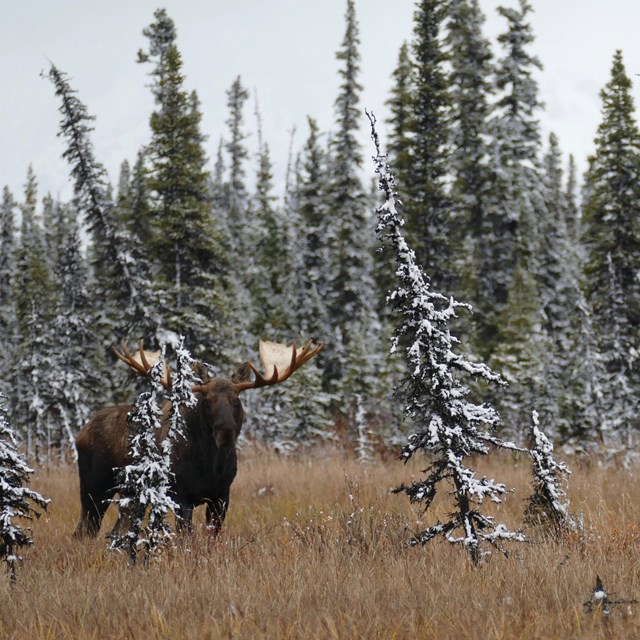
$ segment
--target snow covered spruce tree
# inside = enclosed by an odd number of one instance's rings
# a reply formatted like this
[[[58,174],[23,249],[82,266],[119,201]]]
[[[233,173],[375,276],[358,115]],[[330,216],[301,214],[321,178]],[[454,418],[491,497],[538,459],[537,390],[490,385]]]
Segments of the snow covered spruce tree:
[[[118,523],[110,535],[112,549],[123,549],[128,553],[132,564],[136,563],[139,550],[144,550],[145,565],[151,554],[171,540],[173,535],[165,518],[171,510],[175,513],[176,505],[169,495],[170,473],[170,457],[171,437],[159,442],[159,434],[161,427],[163,386],[164,348],[162,355],[149,371],[151,390],[140,394],[127,418],[131,462],[121,470],[118,487],[119,497],[114,500],[120,511]],[[148,519],[145,525],[147,510]]]
[[[12,296],[16,314],[14,323],[13,360],[9,375],[11,381],[11,414],[18,430],[26,445],[27,459],[42,459],[47,455],[48,425],[48,393],[53,373],[50,360],[53,350],[50,327],[54,317],[54,306],[56,295],[51,268],[45,245],[41,217],[36,213],[37,195],[37,183],[33,169],[29,167],[25,187],[24,200],[20,207],[22,218],[20,239],[16,255],[16,272],[13,282]]]
[[[93,324],[104,336],[108,345],[113,335],[125,335],[130,332],[148,337],[155,332],[158,321],[150,316],[149,311],[157,306],[153,301],[153,291],[137,270],[137,265],[131,261],[130,238],[120,229],[111,198],[106,168],[95,159],[93,144],[90,138],[92,117],[71,87],[66,74],[51,64],[48,75],[62,104],[59,109],[61,116],[59,136],[65,139],[68,144],[62,156],[69,163],[74,184],[74,208],[83,215],[92,240],[91,261],[94,268],[95,285],[93,291],[95,296]]]
[[[553,456],[553,446],[544,433],[540,428],[538,412],[534,410],[532,416],[530,435],[532,442],[530,452],[533,465],[533,478],[534,490],[529,500],[525,513],[525,521],[534,524],[551,525],[557,536],[576,530],[577,526],[576,522],[569,512],[569,504],[564,490],[560,485],[560,474],[568,476],[571,472],[565,463],[556,461]]]
[[[100,386],[93,363],[87,358],[87,353],[91,353],[97,337],[90,322],[92,301],[89,292],[87,267],[82,251],[80,230],[73,211],[68,207],[59,205],[53,210],[47,226],[55,228],[56,233],[52,241],[52,252],[55,257],[53,268],[54,282],[59,291],[52,321],[47,328],[50,343],[48,360],[50,368],[46,393],[48,420],[53,423],[49,446],[58,447],[60,459],[65,459],[68,453],[75,459],[76,453],[74,439],[77,431],[89,418],[95,401],[96,391]],[[53,454],[49,450],[48,459]]]
[[[132,462],[121,470],[118,485],[119,498],[114,500],[120,510],[120,517],[110,536],[112,540],[109,548],[126,550],[132,563],[136,563],[138,552],[143,549],[145,565],[153,553],[171,541],[173,534],[165,518],[170,511],[175,513],[176,505],[170,494],[170,458],[173,445],[177,438],[184,437],[184,419],[181,411],[182,407],[193,408],[197,402],[191,388],[199,382],[191,355],[184,345],[182,335],[175,347],[176,367],[171,373],[165,363],[165,349],[164,345],[155,364],[151,357],[157,355],[146,351],[151,367],[148,374],[151,390],[140,394],[127,418],[129,433],[129,449]],[[166,437],[161,433],[162,403],[165,396],[171,403]],[[163,388],[169,390],[164,395]]]
[[[196,365],[190,353],[186,348],[184,336],[180,336],[179,342],[175,347],[176,366],[175,371],[171,376],[171,384],[169,392],[169,399],[171,403],[169,418],[169,435],[171,442],[184,435],[184,420],[180,408],[192,409],[196,406],[197,400],[191,388],[202,382],[196,374]]]
[[[142,32],[148,40],[148,50],[138,52],[138,62],[151,65],[151,89],[156,107],[150,118],[151,139],[146,148],[150,202],[150,232],[149,244],[155,255],[164,257],[154,263],[154,279],[160,283],[163,293],[160,309],[163,327],[177,333],[184,332],[188,343],[199,357],[221,357],[224,330],[227,325],[224,279],[226,275],[224,251],[218,231],[214,225],[210,206],[207,163],[201,126],[202,115],[197,94],[186,90],[182,58],[176,43],[177,35],[174,23],[163,8],[154,13],[155,21]]]
[[[17,269],[16,258],[17,242],[15,220],[15,211],[16,203],[8,187],[4,187],[0,207],[0,339],[4,347],[0,353],[0,370],[9,372],[12,361],[15,339],[15,306],[12,292]],[[3,378],[0,382],[0,392],[8,393],[11,386],[10,380]]]
[[[595,154],[589,159],[589,167],[585,177],[583,213],[586,256],[584,267],[586,299],[592,311],[593,327],[608,379],[603,389],[604,431],[610,431],[620,445],[630,447],[633,443],[633,435],[638,427],[638,390],[640,386],[637,361],[640,348],[638,329],[640,322],[640,232],[637,221],[640,214],[640,132],[636,120],[630,80],[623,64],[622,54],[619,50],[614,57],[610,80],[601,92],[603,119],[597,130]]]
[[[436,286],[448,286],[452,279],[450,267],[451,251],[451,210],[446,188],[448,160],[447,156],[448,124],[445,116],[449,101],[447,90],[448,79],[444,67],[444,53],[442,43],[442,29],[447,7],[443,0],[418,0],[414,14],[413,62],[415,66],[414,85],[412,90],[409,147],[410,167],[403,177],[402,193],[407,197],[406,216],[406,233],[418,257],[418,262],[427,268]]]
[[[387,201],[377,209],[379,220],[376,230],[382,241],[392,246],[397,268],[398,285],[389,297],[389,302],[402,317],[392,342],[392,351],[402,349],[406,361],[407,373],[402,387],[406,400],[405,413],[417,429],[403,449],[402,456],[406,461],[419,451],[430,452],[434,457],[425,479],[412,482],[409,486],[403,484],[393,491],[408,494],[410,502],[421,503],[427,511],[436,495],[440,482],[449,482],[453,487],[455,506],[449,521],[435,524],[415,535],[411,542],[424,544],[440,534],[452,543],[463,545],[476,565],[483,555],[481,545],[486,542],[501,550],[502,541],[525,541],[523,533],[509,531],[505,525],[496,523],[493,517],[480,512],[480,507],[486,498],[497,504],[508,490],[505,485],[485,477],[477,478],[474,471],[465,465],[466,459],[473,454],[487,455],[491,447],[518,449],[515,445],[501,440],[489,431],[500,421],[497,413],[491,406],[475,404],[468,400],[469,389],[461,379],[465,376],[481,379],[490,384],[501,384],[501,378],[485,365],[471,362],[454,351],[458,341],[450,332],[449,324],[456,316],[456,311],[469,307],[431,289],[430,282],[402,234],[401,228],[404,223],[398,211],[401,204],[396,195],[394,179],[385,158],[380,152],[374,117],[370,116],[376,153],[375,162],[380,190],[384,192]]]
[[[328,258],[327,237],[327,228],[330,210],[326,200],[326,156],[320,145],[318,125],[312,118],[308,118],[309,134],[296,166],[294,234],[293,264],[294,280],[297,301],[293,308],[295,325],[301,335],[320,338],[330,334],[330,324],[327,307],[324,301],[328,298],[327,287]],[[319,353],[318,362],[324,362],[324,353]]]
[[[33,472],[19,455],[15,434],[8,422],[6,411],[6,399],[0,394],[0,559],[5,561],[12,581],[16,581],[16,565],[21,559],[17,552],[19,548],[33,544],[29,529],[25,529],[15,522],[16,518],[30,520],[41,515],[39,509],[46,510],[50,501],[34,491],[24,486]]]
[[[538,274],[539,221],[546,218],[543,175],[539,160],[541,149],[540,127],[537,115],[542,106],[538,96],[538,86],[534,75],[541,67],[539,60],[528,51],[534,39],[528,18],[533,7],[525,0],[520,0],[518,9],[500,7],[497,12],[507,20],[507,30],[497,38],[504,54],[495,64],[495,90],[497,97],[488,126],[490,136],[489,153],[489,169],[493,178],[484,199],[483,226],[479,231],[482,244],[482,290],[480,294],[484,344],[483,357],[487,359],[506,337],[500,335],[502,315],[512,289],[516,268],[520,262],[527,271]]]

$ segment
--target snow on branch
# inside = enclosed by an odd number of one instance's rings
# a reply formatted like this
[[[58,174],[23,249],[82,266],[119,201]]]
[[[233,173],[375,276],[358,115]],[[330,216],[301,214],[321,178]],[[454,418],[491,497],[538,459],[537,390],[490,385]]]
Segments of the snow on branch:
[[[162,379],[165,351],[163,347],[162,355],[150,372],[151,390],[140,394],[127,418],[131,462],[119,472],[118,485],[119,497],[114,500],[120,511],[118,522],[111,534],[110,549],[121,549],[128,552],[131,562],[135,564],[139,550],[145,551],[145,563],[154,551],[171,540],[172,533],[166,521],[166,517],[170,511],[175,512],[176,504],[170,496],[170,455],[171,441],[169,437],[161,441],[161,419]],[[148,519],[145,523],[148,510]]]
[[[133,308],[133,316],[139,319],[147,317],[148,311],[138,300],[145,286],[133,269],[129,237],[118,228],[109,191],[108,175],[104,166],[96,160],[90,135],[93,129],[90,123],[94,120],[94,116],[89,115],[86,107],[77,96],[75,91],[70,85],[66,74],[52,64],[47,75],[55,87],[56,96],[62,101],[59,110],[61,116],[59,136],[66,140],[67,146],[62,156],[69,163],[74,184],[74,192],[77,206],[84,214],[91,231],[95,236],[95,240],[107,254],[100,257],[112,264],[123,290]]]
[[[172,375],[172,383],[169,393],[169,399],[171,403],[169,418],[169,438],[173,444],[177,437],[184,437],[184,419],[180,408],[193,409],[197,404],[197,399],[192,390],[193,386],[203,383],[197,376],[194,370],[195,362],[190,353],[184,346],[184,337],[180,335],[178,344],[175,346],[176,364],[175,370]]]
[[[6,561],[8,573],[14,583],[16,579],[16,564],[23,559],[17,553],[19,548],[33,544],[29,529],[21,526],[14,520],[19,519],[30,520],[41,515],[40,509],[45,511],[50,501],[34,491],[24,486],[34,471],[26,465],[18,451],[15,434],[8,421],[6,411],[6,399],[0,394],[0,560]]]
[[[119,497],[114,500],[120,511],[120,517],[111,535],[110,549],[126,550],[133,565],[140,550],[144,551],[145,564],[156,550],[171,542],[173,534],[166,520],[169,512],[176,512],[177,506],[173,499],[171,487],[172,473],[170,469],[172,449],[177,438],[184,437],[184,408],[193,408],[198,402],[192,390],[193,386],[201,382],[196,375],[196,365],[189,352],[184,345],[184,337],[180,336],[175,346],[176,363],[171,376],[172,384],[165,397],[165,388],[162,383],[166,350],[166,346],[162,347],[161,356],[149,372],[150,390],[140,394],[127,418],[129,433],[129,449],[131,462],[120,471],[118,481]],[[169,401],[169,427],[166,436],[162,432],[162,404],[165,399]]]
[[[530,431],[532,446],[530,453],[532,460],[532,466],[534,490],[529,500],[525,513],[525,520],[530,523],[539,524],[551,524],[557,535],[578,530],[578,524],[569,511],[569,503],[566,498],[566,494],[561,485],[560,475],[569,476],[571,472],[565,463],[556,461],[553,455],[553,446],[544,433],[540,428],[538,412],[533,410]]]
[[[382,243],[390,247],[395,257],[397,286],[386,301],[399,313],[401,319],[393,337],[391,351],[403,351],[406,365],[406,376],[400,388],[406,400],[405,415],[416,429],[402,450],[402,457],[407,461],[418,451],[428,452],[436,458],[428,470],[426,480],[398,487],[393,491],[407,493],[411,502],[422,503],[426,511],[433,502],[439,482],[444,481],[453,486],[456,508],[448,523],[439,523],[416,535],[412,543],[424,543],[439,535],[451,542],[462,544],[468,551],[473,562],[477,563],[482,555],[480,547],[483,541],[500,549],[502,542],[509,540],[525,541],[522,532],[512,532],[478,510],[486,499],[497,504],[508,490],[503,484],[487,478],[477,478],[474,471],[465,466],[466,459],[473,454],[487,455],[492,448],[521,450],[512,443],[503,441],[490,431],[499,423],[499,415],[491,405],[474,403],[469,398],[470,390],[464,381],[465,376],[483,380],[490,384],[504,385],[501,377],[484,364],[473,362],[457,351],[459,341],[451,334],[449,326],[456,318],[459,310],[468,310],[469,306],[435,291],[402,233],[404,222],[400,214],[402,204],[397,195],[394,176],[389,167],[386,156],[381,153],[374,115],[367,113],[371,124],[371,135],[377,152],[374,157],[375,169],[385,201],[376,211],[378,218],[376,231]],[[455,534],[460,529],[463,535]]]

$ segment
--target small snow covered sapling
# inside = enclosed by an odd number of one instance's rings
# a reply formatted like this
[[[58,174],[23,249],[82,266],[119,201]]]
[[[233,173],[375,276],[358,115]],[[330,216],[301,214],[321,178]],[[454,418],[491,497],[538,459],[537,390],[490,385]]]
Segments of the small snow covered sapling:
[[[16,581],[16,564],[22,559],[17,553],[18,548],[33,544],[29,530],[14,522],[16,518],[30,520],[41,515],[39,509],[46,510],[50,501],[34,491],[24,486],[33,472],[26,464],[19,454],[14,432],[8,422],[6,411],[6,402],[4,396],[0,395],[0,559],[5,561],[12,581]]]
[[[396,264],[397,287],[388,298],[388,302],[398,311],[402,318],[393,338],[392,352],[403,349],[407,373],[401,389],[406,399],[405,414],[417,428],[403,449],[402,456],[406,461],[419,451],[429,452],[434,458],[425,478],[397,488],[394,492],[406,492],[411,502],[422,503],[426,512],[432,504],[440,481],[446,481],[453,489],[455,507],[448,522],[435,524],[414,536],[412,544],[423,544],[441,534],[449,542],[462,544],[468,551],[473,562],[478,563],[482,555],[481,544],[485,542],[501,550],[502,541],[525,541],[524,535],[495,522],[493,517],[480,512],[480,507],[486,498],[497,504],[508,490],[504,485],[486,477],[480,478],[464,463],[473,454],[487,455],[491,447],[518,449],[515,445],[499,439],[490,430],[500,420],[497,411],[485,404],[475,404],[468,399],[470,389],[462,382],[465,376],[484,380],[488,383],[501,384],[501,378],[485,365],[472,362],[456,352],[458,340],[450,333],[449,324],[456,316],[457,311],[469,307],[432,290],[429,280],[401,232],[404,222],[399,214],[400,202],[395,191],[395,182],[385,157],[380,152],[374,117],[369,115],[376,152],[374,160],[381,190],[386,196],[386,202],[376,210],[379,219],[376,231],[382,242],[392,250]]]
[[[525,511],[525,521],[531,524],[551,524],[557,536],[564,533],[576,531],[578,527],[575,519],[571,516],[565,492],[561,486],[560,474],[568,476],[571,472],[565,463],[556,461],[553,456],[553,446],[540,428],[538,412],[533,410],[530,432],[532,443],[531,453],[534,489]]]
[[[169,429],[165,438],[161,440],[162,418],[161,404],[165,396],[163,383],[165,355],[164,346],[158,361],[148,372],[152,390],[142,393],[137,399],[128,417],[131,463],[120,472],[119,489],[120,497],[115,500],[122,514],[115,529],[110,535],[112,549],[126,549],[133,564],[135,564],[139,548],[145,550],[145,563],[152,552],[172,540],[173,534],[165,519],[170,511],[175,513],[176,505],[170,495],[171,472],[170,467],[171,450],[177,438],[184,437],[184,418],[181,409],[196,407],[197,400],[192,390],[193,386],[201,382],[196,374],[196,366],[189,352],[184,345],[184,337],[180,337],[179,342],[175,346],[176,365],[171,374],[166,397],[170,401],[169,418]],[[129,529],[124,531],[125,524]]]
[[[118,487],[119,497],[113,501],[119,506],[120,514],[117,525],[110,535],[111,541],[110,548],[127,550],[131,563],[135,565],[139,549],[145,550],[145,563],[154,551],[170,541],[173,535],[166,520],[169,511],[175,512],[176,505],[170,496],[170,462],[171,438],[160,439],[162,411],[160,407],[163,395],[162,381],[164,362],[164,347],[162,355],[148,373],[152,389],[139,395],[127,418],[129,430],[131,462],[120,471]],[[145,524],[147,510],[148,518]]]

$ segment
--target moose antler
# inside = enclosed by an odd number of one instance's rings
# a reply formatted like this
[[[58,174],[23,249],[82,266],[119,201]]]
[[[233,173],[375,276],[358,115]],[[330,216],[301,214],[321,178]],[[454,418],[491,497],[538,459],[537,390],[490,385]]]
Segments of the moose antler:
[[[124,339],[121,342],[122,353],[114,347],[114,352],[117,357],[130,367],[133,371],[142,376],[147,376],[152,367],[160,360],[162,351],[150,351],[144,350],[144,341],[141,340],[139,349],[135,354],[131,354],[127,348]],[[161,383],[165,388],[169,389],[172,385],[170,368],[164,362]]]
[[[248,389],[264,387],[282,382],[288,378],[298,369],[321,351],[324,345],[320,343],[314,346],[311,340],[303,347],[297,348],[295,344],[289,346],[282,344],[260,340],[259,345],[260,358],[264,372],[260,372],[251,361],[247,363],[255,375],[255,379],[251,381],[233,383],[233,387],[239,392]]]

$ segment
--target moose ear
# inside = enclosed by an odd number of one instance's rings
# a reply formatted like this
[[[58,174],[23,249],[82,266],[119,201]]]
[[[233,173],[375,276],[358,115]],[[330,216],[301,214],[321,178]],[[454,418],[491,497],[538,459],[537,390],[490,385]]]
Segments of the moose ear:
[[[192,365],[192,369],[195,376],[201,380],[202,385],[206,385],[210,378],[209,372],[207,367],[203,363],[199,361],[195,361]]]
[[[252,371],[251,367],[249,363],[245,361],[238,366],[233,374],[231,378],[232,383],[237,383],[244,382],[248,381],[251,375]]]

